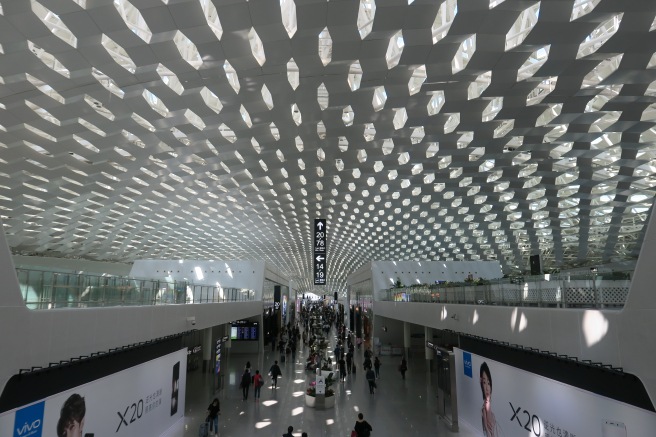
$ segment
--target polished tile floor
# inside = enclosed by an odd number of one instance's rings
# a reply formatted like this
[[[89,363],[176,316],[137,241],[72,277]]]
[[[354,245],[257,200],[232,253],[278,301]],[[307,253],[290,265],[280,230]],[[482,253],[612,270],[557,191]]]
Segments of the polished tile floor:
[[[224,365],[225,373],[224,388],[216,393],[213,388],[212,375],[198,371],[188,374],[186,397],[186,411],[184,423],[180,422],[167,433],[166,437],[197,437],[200,423],[205,419],[207,405],[216,395],[220,400],[219,435],[223,437],[238,436],[281,436],[289,425],[294,426],[294,436],[300,436],[303,431],[307,432],[309,437],[326,436],[349,436],[359,412],[363,413],[365,418],[373,427],[372,435],[387,436],[399,436],[430,435],[472,437],[476,435],[473,430],[462,424],[458,433],[452,433],[437,414],[437,401],[435,393],[435,372],[429,372],[423,354],[409,360],[409,368],[404,381],[397,370],[399,357],[381,357],[382,363],[377,393],[370,395],[362,368],[362,351],[356,351],[358,371],[355,375],[349,375],[344,383],[335,382],[336,398],[335,407],[324,410],[316,410],[306,406],[304,393],[314,373],[303,371],[307,348],[301,349],[297,354],[295,363],[290,360],[280,366],[284,375],[279,380],[277,390],[271,390],[269,383],[263,387],[260,402],[254,402],[252,386],[247,401],[243,401],[241,391],[238,387],[241,373],[246,361],[250,361],[254,368],[266,374],[274,360],[278,359],[278,353],[268,349],[258,355],[230,354]]]

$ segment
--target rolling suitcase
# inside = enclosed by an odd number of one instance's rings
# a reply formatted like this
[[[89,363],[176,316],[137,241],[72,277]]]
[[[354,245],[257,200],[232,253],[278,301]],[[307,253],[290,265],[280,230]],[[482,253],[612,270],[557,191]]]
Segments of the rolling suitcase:
[[[209,424],[208,422],[205,422],[201,423],[199,428],[198,437],[208,437],[209,435]]]

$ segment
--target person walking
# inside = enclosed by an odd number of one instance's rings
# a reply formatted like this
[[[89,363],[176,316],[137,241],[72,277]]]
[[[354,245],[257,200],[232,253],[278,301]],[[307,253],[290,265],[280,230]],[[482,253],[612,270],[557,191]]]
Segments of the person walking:
[[[372,431],[372,427],[364,418],[362,413],[358,413],[358,419],[355,424],[354,429],[358,437],[369,437]]]
[[[401,363],[399,366],[399,370],[402,376],[402,379],[406,380],[405,379],[405,374],[407,370],[407,362],[405,358],[406,357],[402,357]]]
[[[282,373],[277,361],[274,361],[274,363],[271,367],[269,372],[272,378],[272,388],[277,388],[277,380],[279,376],[281,376]]]
[[[262,376],[259,371],[260,370],[256,370],[253,378],[254,394],[255,402],[259,402],[260,396],[261,388],[264,384],[264,381]]]
[[[287,433],[283,434],[283,437],[293,437],[293,433],[292,435],[293,430],[293,426],[288,426]]]
[[[296,339],[294,339],[294,340],[290,342],[290,347],[291,351],[292,361],[295,362],[296,354]]]
[[[243,401],[247,400],[249,391],[249,388],[252,381],[251,375],[249,370],[247,369],[243,372],[242,376],[241,381],[240,387],[241,386],[243,394]]]
[[[350,350],[346,355],[346,364],[348,372],[349,373],[353,372],[352,371],[353,354]]]
[[[366,377],[367,381],[368,381],[370,394],[374,394],[374,393],[376,386],[375,380],[376,378],[374,370],[372,368],[368,368],[366,372]]]
[[[381,363],[378,356],[376,356],[373,364],[374,366],[376,379],[380,378],[379,377],[379,373],[381,365]]]
[[[280,361],[284,363],[286,358],[285,356],[286,342],[283,338],[282,333],[281,336],[279,343]]]
[[[366,371],[367,370],[372,368],[372,363],[371,358],[367,357],[366,357],[363,363],[363,367]]]
[[[340,377],[343,383],[345,381],[347,372],[347,367],[346,362],[344,358],[340,358],[338,362],[339,368]]]
[[[214,435],[218,437],[218,416],[220,413],[220,406],[218,398],[214,398],[213,402],[208,406],[207,413],[207,418],[210,425],[210,431],[214,430]]]

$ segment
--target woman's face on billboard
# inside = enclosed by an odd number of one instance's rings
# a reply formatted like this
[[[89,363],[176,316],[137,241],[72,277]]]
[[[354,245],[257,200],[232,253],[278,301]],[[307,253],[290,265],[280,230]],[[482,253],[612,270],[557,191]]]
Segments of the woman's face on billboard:
[[[85,422],[84,418],[79,422],[78,422],[74,420],[73,421],[72,425],[66,430],[66,437],[83,437],[83,433],[84,423]]]
[[[489,399],[491,395],[491,387],[490,380],[486,373],[484,372],[481,377],[481,384],[483,392],[483,393],[485,399]]]

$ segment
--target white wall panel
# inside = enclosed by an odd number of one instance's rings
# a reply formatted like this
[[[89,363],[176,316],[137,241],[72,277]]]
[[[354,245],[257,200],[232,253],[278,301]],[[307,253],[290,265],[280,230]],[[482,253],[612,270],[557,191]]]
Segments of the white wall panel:
[[[262,304],[258,301],[247,302],[131,307],[120,307],[31,311],[24,308],[0,306],[0,329],[7,334],[0,337],[0,349],[3,353],[3,358],[0,362],[0,388],[3,387],[8,378],[18,372],[20,368],[29,368],[33,366],[46,366],[51,362],[56,362],[91,353],[181,332],[191,329],[186,320],[187,317],[194,316],[196,321],[195,329],[201,329],[257,315],[262,311]]]
[[[92,261],[80,259],[70,259],[50,257],[44,257],[13,255],[14,264],[18,267],[28,268],[38,270],[69,272],[82,272],[90,274],[106,274],[118,276],[128,276],[133,264]]]
[[[398,279],[406,286],[426,283],[431,285],[436,281],[446,281],[463,282],[471,272],[474,278],[495,279],[503,277],[500,265],[497,261],[446,261],[442,262],[430,261],[372,261],[370,265],[373,287],[378,296],[380,291],[392,287]],[[359,271],[357,275],[349,275],[348,284],[354,283],[356,278],[363,280],[363,274]]]
[[[165,281],[184,281],[189,284],[208,285],[226,288],[242,288],[254,290],[256,294],[256,299],[260,299],[265,275],[265,261],[213,260],[136,260],[130,272],[130,276],[139,278],[158,279]],[[288,281],[282,284],[287,285]]]
[[[447,329],[566,355],[620,367],[640,378],[645,385],[653,401],[656,393],[656,380],[652,377],[655,355],[653,351],[653,335],[654,315],[652,310],[633,312],[630,319],[620,310],[549,309],[525,307],[500,307],[476,305],[455,305],[428,303],[400,303],[375,301],[373,312],[377,315],[439,329]],[[643,328],[650,325],[648,331]]]
[[[12,259],[5,240],[4,233],[0,232],[0,276],[3,286],[0,290],[0,331],[4,333],[0,338],[0,351],[3,357],[0,361],[0,390],[10,377],[21,369],[36,366],[46,366],[50,363],[138,342],[186,331],[192,328],[187,322],[187,317],[195,316],[196,322],[195,329],[201,329],[260,314],[262,310],[261,301],[207,304],[169,305],[134,307],[119,307],[45,310],[36,311],[28,310],[23,303]],[[263,277],[264,262],[257,276],[260,285]],[[243,264],[230,264],[239,271],[238,266],[253,267],[247,262]],[[256,284],[250,272],[248,286]]]

